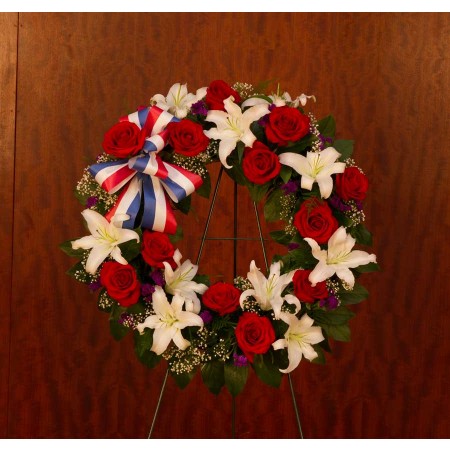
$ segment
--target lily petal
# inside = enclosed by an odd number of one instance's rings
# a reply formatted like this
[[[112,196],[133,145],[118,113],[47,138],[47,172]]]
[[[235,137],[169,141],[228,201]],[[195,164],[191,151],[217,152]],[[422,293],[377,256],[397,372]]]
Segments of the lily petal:
[[[119,263],[123,265],[127,265],[128,263],[128,261],[123,257],[121,253],[121,249],[119,247],[115,246],[110,253],[112,258]]]
[[[184,339],[180,331],[179,331],[175,333],[172,339],[175,344],[180,350],[184,350],[190,346],[190,341]]]
[[[111,249],[107,244],[97,245],[93,247],[86,262],[86,272],[91,274],[95,274],[98,268],[103,261],[110,255]]]
[[[160,327],[162,328],[156,328],[153,335],[153,343],[151,349],[154,352],[158,355],[162,354],[167,348],[175,334],[176,334],[177,330],[176,328]]]
[[[345,267],[341,267],[336,270],[336,274],[337,276],[351,287],[353,288],[355,281],[354,275],[353,274],[350,269],[349,269]]]
[[[299,344],[298,343],[294,343],[288,346],[288,352],[289,364],[287,368],[285,369],[280,369],[280,372],[284,373],[288,373],[292,371],[299,365],[302,358],[302,352]]]
[[[236,146],[237,140],[231,139],[224,139],[220,141],[219,148],[219,158],[224,167],[228,168],[228,169],[232,168],[232,166],[228,164],[226,160],[228,156],[232,153]]]
[[[328,265],[322,261],[318,263],[310,274],[308,279],[311,283],[312,287],[315,287],[318,282],[324,281],[330,277],[335,274],[335,270],[332,265]]]
[[[98,235],[98,228],[108,228],[109,224],[108,220],[103,216],[97,212],[93,210],[89,209],[85,209],[81,213],[86,221],[88,228],[92,236],[97,237]]]
[[[97,239],[93,236],[92,235],[90,236],[86,236],[74,241],[72,241],[72,248],[75,249],[89,249],[93,247],[98,243]]]

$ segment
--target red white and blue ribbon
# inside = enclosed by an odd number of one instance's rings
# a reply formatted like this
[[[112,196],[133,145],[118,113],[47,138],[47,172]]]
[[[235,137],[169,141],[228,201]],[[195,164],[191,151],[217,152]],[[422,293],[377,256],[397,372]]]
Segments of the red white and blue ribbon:
[[[145,153],[131,158],[95,164],[89,167],[89,171],[101,187],[111,194],[115,193],[124,187],[115,205],[105,216],[109,221],[116,215],[126,214],[130,217],[121,223],[115,224],[124,228],[133,229],[140,225],[144,228],[171,234],[176,232],[177,224],[167,196],[177,203],[194,192],[203,182],[201,177],[180,167],[163,161],[157,154],[166,145],[167,139],[166,124],[179,120],[156,106],[138,111],[120,120],[128,120],[145,129],[148,137],[143,148]],[[138,216],[141,206],[143,198],[143,211],[141,223],[138,223]]]
[[[137,125],[140,129],[144,131],[147,137],[143,149],[146,152],[158,152],[164,148],[167,142],[168,134],[166,127],[170,122],[179,122],[180,120],[171,114],[156,106],[148,108],[141,108],[135,112],[119,119],[121,121],[128,121]]]

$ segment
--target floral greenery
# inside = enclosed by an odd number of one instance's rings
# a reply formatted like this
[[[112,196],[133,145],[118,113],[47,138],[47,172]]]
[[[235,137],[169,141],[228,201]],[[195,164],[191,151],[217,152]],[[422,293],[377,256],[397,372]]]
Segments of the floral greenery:
[[[170,235],[141,226],[142,204],[133,230],[126,228],[119,214],[109,218],[107,214],[117,202],[121,191],[108,194],[87,167],[76,187],[75,196],[86,209],[82,211],[91,235],[60,244],[63,251],[79,260],[67,273],[98,293],[98,308],[109,315],[111,334],[117,341],[132,332],[137,359],[152,369],[164,358],[177,385],[184,389],[200,369],[202,379],[211,392],[218,394],[225,385],[234,397],[244,389],[250,366],[264,383],[278,388],[283,374],[298,366],[302,356],[316,363],[325,363],[324,353],[331,351],[330,340],[350,341],[349,321],[355,314],[347,307],[367,299],[368,292],[357,280],[361,274],[378,270],[375,255],[352,249],[354,244],[372,245],[372,236],[364,225],[363,201],[368,187],[367,179],[353,159],[353,141],[335,138],[335,120],[331,115],[319,120],[304,108],[312,96],[301,95],[293,100],[287,92],[268,95],[263,88],[244,83],[228,84],[219,80],[189,95],[185,85],[174,84],[166,97],[159,94],[152,97],[150,107],[169,112],[181,121],[168,124],[163,148],[156,152],[161,160],[200,176],[203,182],[195,193],[208,198],[212,189],[207,165],[220,161],[231,178],[247,188],[253,201],[263,201],[265,221],[285,223],[282,228],[269,234],[273,240],[287,247],[287,253],[274,256],[267,279],[252,261],[247,277],[239,276],[231,283],[210,283],[209,276],[197,274],[198,267],[188,260],[183,262],[175,243],[183,237],[181,225]],[[144,128],[122,121],[120,127],[109,129],[103,144],[105,152],[97,158],[97,163],[108,163],[143,154]],[[190,211],[191,199],[190,195],[170,205],[186,214]]]

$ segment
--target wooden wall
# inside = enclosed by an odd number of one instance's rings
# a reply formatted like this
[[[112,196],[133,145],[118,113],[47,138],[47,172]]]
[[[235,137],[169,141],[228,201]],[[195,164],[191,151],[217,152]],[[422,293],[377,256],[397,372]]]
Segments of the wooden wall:
[[[82,235],[81,208],[71,194],[83,168],[99,153],[103,133],[123,114],[132,111],[156,93],[165,93],[174,82],[187,82],[192,91],[214,79],[255,82],[275,78],[292,94],[316,94],[316,115],[335,114],[339,137],[356,139],[355,157],[371,179],[371,191],[366,205],[367,225],[375,234],[374,250],[384,271],[363,279],[371,294],[370,300],[354,308],[358,314],[352,321],[352,343],[337,343],[325,367],[303,363],[293,376],[306,438],[418,438],[449,437],[449,340],[448,263],[450,220],[448,203],[450,71],[449,55],[450,19],[449,14],[324,14],[278,13],[53,14],[0,14],[0,256],[0,438],[146,438],[164,373],[164,366],[150,371],[136,361],[130,339],[117,343],[109,336],[107,316],[97,311],[95,297],[63,273],[72,262],[58,250],[58,242]],[[169,379],[154,437],[230,437],[231,400],[226,392],[214,398],[197,379],[185,391],[179,391]],[[268,388],[254,377],[237,401],[237,437],[298,437],[286,379],[279,390]],[[232,244],[209,242],[202,270],[221,278],[230,278]],[[233,215],[232,184],[227,180],[221,188],[219,208],[212,225],[212,236],[229,235]],[[198,217],[190,216],[182,251],[194,259],[207,203],[198,198],[195,204]],[[244,192],[240,192],[239,235],[256,234],[251,206]],[[239,246],[238,271],[245,275],[250,260],[255,258],[262,268],[261,249],[248,244]]]

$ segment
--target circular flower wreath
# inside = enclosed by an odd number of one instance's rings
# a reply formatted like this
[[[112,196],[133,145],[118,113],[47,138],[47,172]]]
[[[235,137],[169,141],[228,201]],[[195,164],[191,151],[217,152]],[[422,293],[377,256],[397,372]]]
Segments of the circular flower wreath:
[[[279,386],[282,375],[295,369],[303,357],[313,362],[324,363],[324,351],[330,351],[329,340],[346,341],[350,339],[349,319],[355,314],[346,307],[364,300],[369,293],[354,280],[362,273],[378,270],[375,255],[354,248],[355,244],[371,245],[371,235],[364,225],[363,202],[369,182],[352,158],[353,140],[335,140],[335,123],[332,115],[319,120],[304,110],[307,100],[316,98],[302,94],[294,100],[287,92],[265,95],[262,88],[236,82],[232,87],[218,79],[194,94],[188,93],[186,85],[174,84],[166,96],[158,94],[152,97],[150,105],[124,117],[105,134],[102,154],[86,169],[76,188],[75,195],[86,208],[82,213],[91,235],[62,243],[61,249],[80,260],[68,273],[94,291],[99,290],[98,307],[109,314],[112,335],[118,340],[132,331],[137,358],[146,365],[153,368],[163,357],[168,363],[169,371],[180,387],[186,386],[200,367],[203,380],[212,392],[218,393],[225,384],[233,396],[244,388],[250,365],[261,380],[273,386]],[[183,236],[173,214],[173,207],[188,214],[192,192],[209,198],[210,184],[207,164],[220,161],[231,178],[247,187],[254,202],[265,199],[264,214],[266,221],[284,221],[284,229],[271,232],[271,237],[288,248],[286,255],[276,255],[266,276],[252,260],[246,277],[238,277],[232,282],[211,283],[206,275],[198,275],[198,266],[184,259],[174,243]]]

